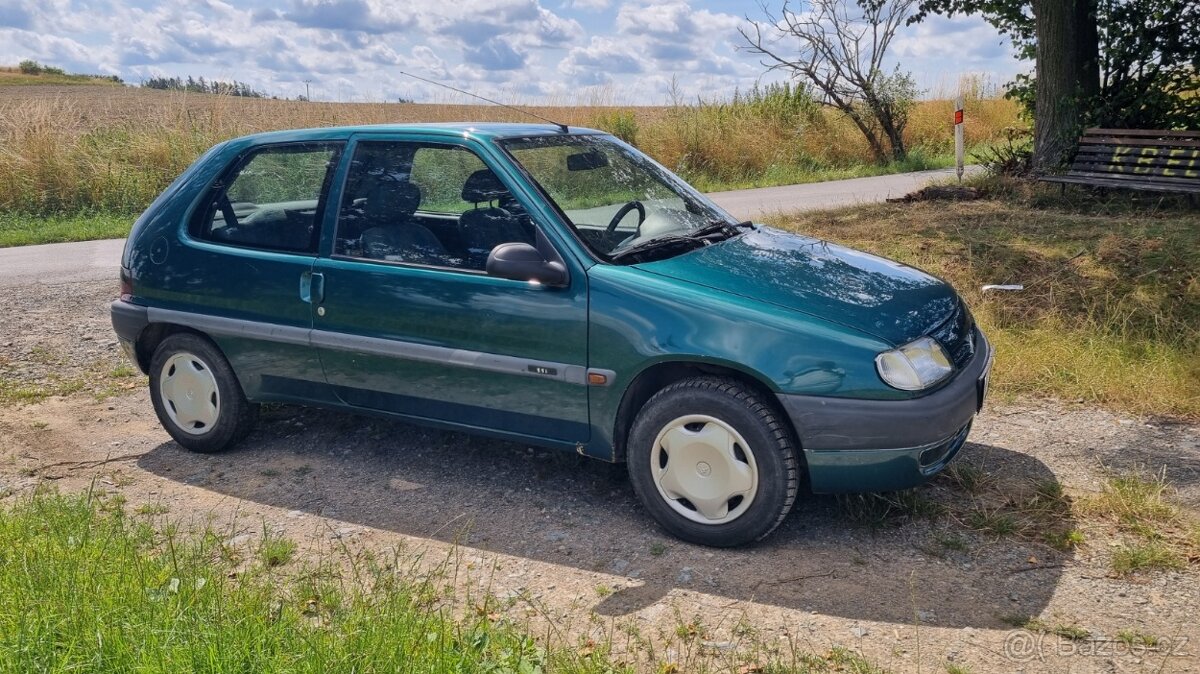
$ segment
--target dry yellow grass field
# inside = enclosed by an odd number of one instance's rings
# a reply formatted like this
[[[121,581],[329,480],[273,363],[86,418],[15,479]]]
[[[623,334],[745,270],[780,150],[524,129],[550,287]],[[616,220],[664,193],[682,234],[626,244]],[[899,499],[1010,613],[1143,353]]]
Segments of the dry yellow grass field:
[[[328,103],[245,98],[111,86],[0,86],[0,210],[31,213],[138,212],[206,148],[228,138],[266,130],[356,124],[457,121],[532,121],[518,112],[488,105],[371,103]],[[763,106],[733,103],[665,107],[555,106],[534,108],[538,114],[572,125],[604,128],[624,137],[704,189],[791,183],[947,165],[952,144],[950,101],[922,101],[912,111],[908,142],[913,151],[909,162],[887,167],[873,166],[865,141],[844,116],[815,106],[783,114]],[[966,131],[972,147],[998,140],[1017,120],[1017,106],[1004,99],[972,100]]]

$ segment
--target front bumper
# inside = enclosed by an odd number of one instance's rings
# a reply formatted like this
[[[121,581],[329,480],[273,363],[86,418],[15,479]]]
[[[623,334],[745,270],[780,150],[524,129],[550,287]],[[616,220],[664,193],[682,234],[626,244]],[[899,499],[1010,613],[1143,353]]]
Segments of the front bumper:
[[[892,491],[917,486],[938,473],[950,462],[965,443],[974,416],[982,407],[993,354],[991,347],[981,332],[976,331],[976,353],[963,370],[948,383],[928,395],[913,399],[883,401],[780,394],[779,399],[798,433],[813,491],[817,493]]]

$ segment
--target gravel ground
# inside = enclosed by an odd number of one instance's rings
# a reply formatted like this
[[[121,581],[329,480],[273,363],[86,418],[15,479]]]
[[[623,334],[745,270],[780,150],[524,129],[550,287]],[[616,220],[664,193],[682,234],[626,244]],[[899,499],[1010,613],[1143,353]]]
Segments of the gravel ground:
[[[141,377],[124,376],[107,314],[113,282],[21,287],[0,329],[0,372],[8,390],[83,381],[78,390],[31,403],[12,399],[0,406],[0,485],[11,500],[46,482],[67,493],[94,484],[125,497],[132,509],[143,503],[161,504],[171,520],[228,528],[232,545],[249,545],[267,527],[296,539],[309,554],[336,546],[362,551],[397,548],[433,561],[454,555],[466,586],[485,587],[507,602],[508,611],[555,638],[602,639],[618,635],[617,656],[635,662],[677,659],[691,672],[702,658],[733,669],[770,651],[824,653],[836,645],[860,652],[890,671],[942,671],[949,662],[980,672],[1200,672],[1200,569],[1194,562],[1184,571],[1115,576],[1108,563],[1120,539],[1108,524],[1065,513],[1052,526],[1082,531],[1085,543],[1066,554],[1042,543],[1036,531],[1004,536],[986,535],[966,516],[973,508],[1056,480],[1075,499],[1099,490],[1107,470],[1165,471],[1184,507],[1200,509],[1200,427],[1157,420],[1135,419],[1092,408],[1039,400],[993,406],[982,415],[960,460],[989,482],[985,492],[944,476],[907,497],[908,506],[868,527],[850,502],[807,496],[768,542],[745,550],[714,550],[683,544],[660,533],[638,506],[621,469],[567,454],[381,420],[294,407],[271,407],[247,442],[230,452],[206,457],[182,451],[157,424]],[[1038,616],[1048,625],[1082,627],[1090,636],[1080,641],[1013,630],[1011,616]],[[1127,648],[1114,637],[1126,629],[1161,638],[1156,650]]]

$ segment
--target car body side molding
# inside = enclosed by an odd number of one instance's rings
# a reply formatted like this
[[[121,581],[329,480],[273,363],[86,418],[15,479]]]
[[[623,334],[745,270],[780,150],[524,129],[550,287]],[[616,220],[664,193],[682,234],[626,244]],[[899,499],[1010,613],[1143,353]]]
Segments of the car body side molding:
[[[149,322],[170,323],[194,328],[209,334],[262,340],[280,343],[299,345],[310,345],[310,328],[287,326],[271,323],[210,315],[151,307],[147,307],[146,314]]]
[[[185,325],[213,335],[247,338],[291,344],[303,345],[468,368],[506,374],[553,380],[584,386],[588,385],[588,374],[603,374],[608,386],[616,379],[616,373],[611,370],[460,349],[375,337],[371,337],[203,314],[149,307],[146,314],[149,321]]]

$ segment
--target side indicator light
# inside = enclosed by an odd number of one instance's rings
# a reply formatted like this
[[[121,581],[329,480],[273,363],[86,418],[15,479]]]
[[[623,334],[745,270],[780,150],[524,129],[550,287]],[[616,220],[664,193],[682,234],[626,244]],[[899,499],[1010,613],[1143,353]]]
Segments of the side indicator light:
[[[589,385],[598,386],[602,386],[607,385],[608,379],[606,375],[599,373],[588,373],[587,377]]]

